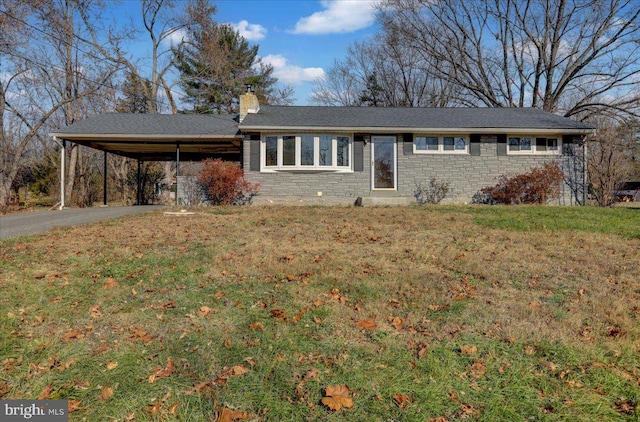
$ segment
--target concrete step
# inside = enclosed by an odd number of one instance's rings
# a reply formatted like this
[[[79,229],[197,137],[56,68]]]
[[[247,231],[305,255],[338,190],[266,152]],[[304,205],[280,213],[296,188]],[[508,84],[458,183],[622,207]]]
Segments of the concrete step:
[[[372,196],[368,197],[361,197],[361,206],[404,206],[416,203],[416,199],[412,197],[394,196]]]

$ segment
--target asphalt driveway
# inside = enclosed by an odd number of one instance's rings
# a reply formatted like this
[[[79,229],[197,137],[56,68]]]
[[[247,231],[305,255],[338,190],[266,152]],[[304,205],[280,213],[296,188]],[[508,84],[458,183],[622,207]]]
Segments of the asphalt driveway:
[[[5,215],[0,215],[0,239],[8,238],[37,233],[41,233],[57,227],[74,226],[115,218],[128,215],[133,215],[163,208],[163,206],[153,205],[147,205],[145,206],[123,206],[76,209],[68,209],[53,211],[45,211],[27,212]]]

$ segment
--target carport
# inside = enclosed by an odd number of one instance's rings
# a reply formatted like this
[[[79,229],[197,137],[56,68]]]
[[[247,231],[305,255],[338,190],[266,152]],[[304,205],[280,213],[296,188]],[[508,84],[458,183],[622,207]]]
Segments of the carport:
[[[220,158],[225,160],[238,161],[242,160],[241,147],[243,137],[238,129],[237,115],[165,114],[138,114],[108,113],[88,118],[49,134],[61,145],[61,210],[65,205],[65,163],[66,149],[69,142],[93,148],[104,152],[104,183],[103,188],[104,196],[103,203],[107,206],[107,155],[110,153],[138,160],[138,184],[137,203],[141,203],[140,180],[141,163],[145,161],[176,161],[176,181],[179,174],[180,161],[198,161],[208,158]]]

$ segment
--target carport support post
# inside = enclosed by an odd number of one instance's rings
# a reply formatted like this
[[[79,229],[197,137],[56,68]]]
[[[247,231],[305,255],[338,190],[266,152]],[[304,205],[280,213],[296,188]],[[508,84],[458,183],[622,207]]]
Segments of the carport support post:
[[[107,152],[105,149],[104,153],[103,172],[103,205],[107,207]]]
[[[61,156],[60,185],[60,210],[64,209],[65,203],[65,176],[66,170],[65,166],[66,144],[66,140],[62,140]]]
[[[141,194],[141,162],[139,159],[137,162],[138,165],[137,170],[137,196],[136,205],[141,205],[141,199],[142,201]]]
[[[179,193],[178,186],[179,167],[180,163],[180,144],[176,142],[176,190],[175,194],[176,198],[176,206],[180,205],[179,204],[179,202],[178,191]]]

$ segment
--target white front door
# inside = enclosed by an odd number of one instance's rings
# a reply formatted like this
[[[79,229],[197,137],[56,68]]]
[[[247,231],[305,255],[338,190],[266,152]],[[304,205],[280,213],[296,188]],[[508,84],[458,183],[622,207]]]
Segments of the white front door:
[[[396,190],[396,136],[377,136],[372,138],[372,142],[371,146],[372,150],[372,161],[371,165],[372,173],[372,190]]]

